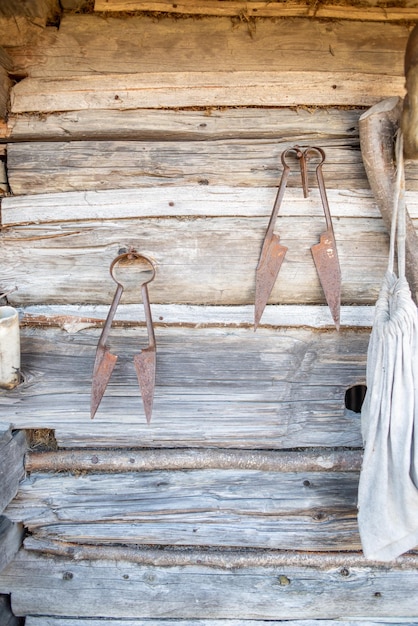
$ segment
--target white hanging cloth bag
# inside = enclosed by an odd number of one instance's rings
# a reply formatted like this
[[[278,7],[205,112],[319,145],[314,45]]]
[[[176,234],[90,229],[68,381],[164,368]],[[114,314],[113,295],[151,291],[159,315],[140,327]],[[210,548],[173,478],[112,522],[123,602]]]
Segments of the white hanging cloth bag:
[[[361,414],[364,454],[358,493],[358,519],[360,535],[364,554],[368,560],[389,561],[418,545],[418,314],[405,275],[405,185],[402,136],[399,132],[396,144],[397,172],[390,242],[390,249],[388,267],[376,305],[374,321],[369,344],[366,377],[367,391]],[[398,278],[394,272],[395,242],[397,248]]]

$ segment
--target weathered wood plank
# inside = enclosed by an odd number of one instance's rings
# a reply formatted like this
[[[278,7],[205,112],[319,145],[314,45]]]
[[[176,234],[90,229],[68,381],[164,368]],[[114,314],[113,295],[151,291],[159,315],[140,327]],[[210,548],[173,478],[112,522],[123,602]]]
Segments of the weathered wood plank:
[[[140,187],[199,185],[225,185],[251,187],[266,186],[277,186],[282,172],[281,155],[284,150],[301,141],[300,133],[296,132],[293,137],[286,137],[285,141],[274,138],[266,139],[235,139],[197,142],[166,141],[160,142],[125,141],[35,142],[8,144],[8,173],[10,188],[15,195],[110,189]],[[357,138],[350,137],[340,138],[334,137],[320,142],[326,153],[324,176],[329,188],[346,190],[352,188],[368,189],[368,185],[362,161]],[[416,168],[410,166],[407,171],[408,189],[418,189]],[[300,186],[300,175],[297,166],[289,184]],[[312,179],[311,186],[316,187]]]
[[[24,476],[24,457],[27,447],[25,433],[19,432],[13,434],[8,424],[0,423],[0,514],[17,492],[18,488],[19,482]],[[8,417],[6,410],[3,415]]]
[[[182,20],[182,36],[178,38],[178,24],[175,20],[163,19],[156,22],[144,16],[125,19],[91,16],[67,16],[62,20],[59,31],[48,46],[41,46],[26,55],[34,59],[28,69],[29,77],[18,83],[12,90],[12,113],[35,111],[50,112],[92,109],[121,109],[196,106],[244,106],[347,105],[370,106],[387,97],[404,94],[403,61],[408,29],[401,25],[348,22],[333,23],[307,19],[298,21],[298,29],[290,28],[285,19],[275,23],[262,19],[249,37],[247,25],[235,29],[229,19]],[[72,49],[72,55],[62,55],[62,49]],[[141,58],[141,72],[138,72],[138,58]]]
[[[300,108],[296,109],[263,107],[259,108],[222,109],[210,108],[203,110],[155,110],[149,109],[116,111],[112,110],[78,111],[74,112],[52,113],[46,116],[31,114],[10,115],[8,119],[8,135],[11,141],[110,140],[216,140],[230,138],[254,139],[258,138],[283,140],[283,138],[298,137],[299,142],[316,143],[335,138],[349,137],[358,139],[358,121],[363,109],[312,109]]]
[[[158,619],[134,620],[110,620],[102,619],[98,620],[92,619],[86,624],[85,620],[61,618],[57,617],[35,617],[27,616],[25,626],[163,626],[164,622]],[[283,625],[283,621],[269,620],[268,626],[333,626],[333,624],[338,624],[338,626],[383,626],[388,623],[386,621],[354,620],[347,621],[343,619],[339,620],[307,620],[287,621]],[[266,626],[266,622],[257,620],[244,620],[246,621],[232,619],[224,620],[208,620],[204,619],[182,620],[180,621],[175,619],[165,623],[169,626]],[[396,618],[396,623],[406,626],[417,626],[418,622],[412,621],[408,618]]]
[[[22,626],[22,620],[19,618],[13,615],[10,606],[10,600],[9,596],[4,595],[0,595],[0,623],[4,626]]]
[[[133,84],[140,87],[134,75],[147,77],[147,87],[152,87],[152,74],[173,73],[179,77],[190,72],[197,79],[199,75],[223,75],[231,79],[231,89],[240,83],[234,82],[234,73],[249,72],[254,82],[259,72],[310,72],[305,89],[310,89],[312,99],[317,91],[322,91],[322,78],[316,85],[315,78],[328,73],[337,75],[341,72],[349,80],[351,75],[366,73],[378,75],[383,87],[388,78],[403,77],[403,65],[405,46],[411,27],[404,24],[374,23],[350,21],[336,22],[309,19],[289,20],[259,20],[250,33],[247,23],[233,24],[230,19],[191,18],[180,21],[172,18],[160,16],[158,20],[143,15],[126,17],[87,15],[65,15],[61,21],[59,30],[51,36],[50,45],[37,50],[39,56],[29,71],[29,78],[61,81],[71,77],[99,78],[98,84],[110,85],[116,76],[125,75],[127,87],[131,76],[134,80]],[[120,92],[119,108],[124,108],[123,96]],[[118,92],[116,83],[112,90],[113,98]],[[22,81],[17,87],[19,92],[26,81]],[[71,55],[63,54],[63,50],[71,50]],[[209,86],[205,79],[201,84]]]
[[[43,78],[26,78],[13,87],[11,94],[11,109],[12,113],[33,112],[52,112],[72,110],[105,109],[119,110],[141,108],[162,108],[220,106],[342,106],[346,105],[370,107],[384,99],[395,96],[405,96],[404,76],[382,75],[368,73],[293,71],[273,71],[174,72],[113,75],[55,79]]]
[[[315,5],[305,0],[262,2],[255,0],[250,0],[245,3],[235,0],[183,0],[179,3],[174,4],[165,0],[95,0],[94,11],[112,12],[119,11],[149,11],[191,15],[236,16],[245,19],[260,17],[278,17],[282,18],[301,17],[314,17],[320,19],[341,19],[379,21],[418,20],[418,6],[408,6],[396,7],[376,6],[372,3],[362,3],[361,7],[356,5],[352,6],[348,3],[342,4],[334,4],[330,3]]]
[[[36,57],[33,51],[37,41],[43,38],[47,23],[55,21],[59,17],[60,11],[60,5],[59,0],[32,0],[28,2],[24,0],[2,0],[0,4],[0,45],[8,47],[9,51],[13,57],[16,51],[19,58],[17,65],[19,72],[25,66],[21,62],[26,54],[20,49],[29,46],[29,58],[33,53],[32,63]]]
[[[31,224],[40,224],[81,220],[105,220],[112,219],[194,217],[263,217],[268,222],[277,193],[277,187],[239,187],[200,185],[198,186],[178,186],[167,189],[155,186],[138,189],[126,189],[79,192],[69,192],[5,197],[1,202],[2,228]],[[333,217],[338,220],[343,217],[380,218],[380,212],[369,189],[360,190],[329,189],[327,194]],[[322,207],[318,189],[313,187],[307,199],[303,198],[302,189],[289,188],[284,197],[280,210],[280,217],[286,216],[296,218],[319,213]],[[414,192],[407,192],[406,197],[409,212],[412,218],[418,218],[418,194]]]
[[[254,319],[254,306],[249,306],[154,305],[152,309],[154,324],[158,326],[216,327],[253,327]],[[106,319],[110,306],[100,305],[34,305],[20,309],[22,325],[41,328],[58,327],[70,333],[75,333],[86,328],[98,326]],[[307,327],[319,329],[334,329],[334,324],[328,306],[278,305],[266,305],[259,327],[277,328],[282,327]],[[340,328],[371,328],[374,317],[374,306],[342,306]],[[141,305],[119,305],[114,320],[114,324],[134,325],[145,322],[144,309]]]
[[[318,446],[362,446],[359,415],[344,408],[345,389],[357,384],[364,384],[366,355],[369,331],[324,332],[301,329],[258,330],[225,328],[195,329],[174,327],[157,329],[157,380],[152,424],[146,426],[136,376],[132,363],[133,354],[143,345],[144,329],[113,329],[109,345],[120,358],[94,421],[89,418],[91,376],[99,329],[87,330],[71,335],[52,329],[46,330],[22,329],[22,362],[25,381],[14,390],[0,394],[0,405],[16,428],[53,428],[59,445],[65,447],[172,447],[212,447],[273,449]]]
[[[33,474],[21,483],[18,495],[6,509],[6,515],[13,521],[23,522],[34,537],[73,543],[104,545],[172,545],[216,547],[237,547],[292,550],[325,551],[361,550],[357,524],[357,502],[358,474],[347,472],[308,472],[286,473],[251,470],[178,470],[134,473],[96,474],[76,477],[69,475]]]
[[[255,272],[266,227],[267,218],[190,218],[157,218],[72,222],[54,225],[31,225],[3,231],[0,236],[2,251],[2,289],[6,291],[19,287],[9,298],[13,305],[91,303],[110,305],[116,287],[109,275],[109,265],[118,253],[132,247],[156,260],[157,275],[150,287],[151,302],[178,304],[244,305],[254,303]],[[374,305],[387,266],[388,240],[381,218],[341,218],[333,221],[342,274],[342,304]],[[270,304],[324,304],[325,301],[309,248],[318,241],[325,225],[322,208],[311,203],[309,213],[302,217],[280,216],[277,225],[283,242],[289,249],[270,298]],[[124,303],[138,303],[138,282],[144,278],[131,269],[119,275],[125,283]]]
[[[4,516],[0,516],[0,571],[2,571],[12,560],[22,545],[24,533],[22,524],[17,523],[13,523]],[[4,622],[0,620],[2,626]],[[0,619],[1,616],[1,608],[0,610]]]
[[[375,568],[370,566],[317,569],[301,566],[243,567],[230,570],[200,565],[162,568],[150,565],[146,566],[124,561],[77,561],[71,558],[53,558],[21,551],[15,560],[0,576],[0,589],[12,593],[12,608],[17,615],[47,615],[85,617],[145,618],[224,619],[272,619],[337,619],[343,616],[347,620],[363,617],[376,620],[398,616],[415,619],[418,612],[418,598],[416,592],[418,574],[415,568]]]

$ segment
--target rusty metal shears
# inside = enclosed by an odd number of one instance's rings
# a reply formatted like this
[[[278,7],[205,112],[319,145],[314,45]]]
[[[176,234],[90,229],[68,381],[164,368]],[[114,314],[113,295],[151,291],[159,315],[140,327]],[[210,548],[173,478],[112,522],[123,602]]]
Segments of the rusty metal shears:
[[[117,283],[117,288],[97,346],[93,373],[91,395],[91,418],[93,419],[102,399],[111,376],[118,357],[110,352],[106,343],[115,314],[124,290],[122,283],[117,280],[114,274],[115,266],[121,261],[126,260],[143,259],[152,270],[151,277],[141,285],[141,290],[149,342],[147,347],[134,356],[134,364],[140,388],[147,422],[151,421],[155,385],[156,363],[156,346],[147,285],[154,279],[156,270],[153,262],[149,257],[132,250],[117,256],[110,265],[110,272],[112,279]]]
[[[311,251],[323,291],[337,330],[340,324],[341,274],[331,216],[323,178],[322,167],[325,160],[325,152],[319,147],[308,147],[302,150],[298,145],[285,150],[281,156],[283,171],[278,191],[264,240],[256,272],[255,309],[254,328],[256,329],[259,323],[288,248],[280,243],[280,236],[274,233],[275,223],[285,191],[290,171],[290,167],[287,161],[288,154],[294,153],[299,160],[304,198],[308,197],[308,174],[307,165],[310,157],[319,157],[315,171],[326,222],[326,230],[320,236],[320,241],[311,247]]]

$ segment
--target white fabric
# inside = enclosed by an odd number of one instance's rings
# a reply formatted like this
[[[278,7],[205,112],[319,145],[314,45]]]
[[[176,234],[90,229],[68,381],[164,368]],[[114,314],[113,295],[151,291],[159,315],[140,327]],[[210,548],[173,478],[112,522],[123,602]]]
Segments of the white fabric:
[[[365,558],[387,562],[418,545],[418,313],[404,275],[404,243],[402,239],[405,220],[401,191],[394,208],[394,224],[391,235],[391,251],[388,268],[376,306],[375,317],[368,350],[367,371],[367,391],[361,414],[363,439],[365,444],[363,463],[360,476],[358,499],[359,514],[358,518],[361,541]],[[396,225],[398,225],[398,255],[399,279],[392,271]]]

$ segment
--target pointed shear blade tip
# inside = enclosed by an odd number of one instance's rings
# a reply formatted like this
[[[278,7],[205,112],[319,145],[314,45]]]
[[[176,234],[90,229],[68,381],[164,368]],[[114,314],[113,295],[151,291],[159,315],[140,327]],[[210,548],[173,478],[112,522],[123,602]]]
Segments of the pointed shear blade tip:
[[[155,385],[156,363],[156,352],[154,347],[148,347],[143,350],[134,356],[134,363],[140,388],[147,423],[151,422]]]

